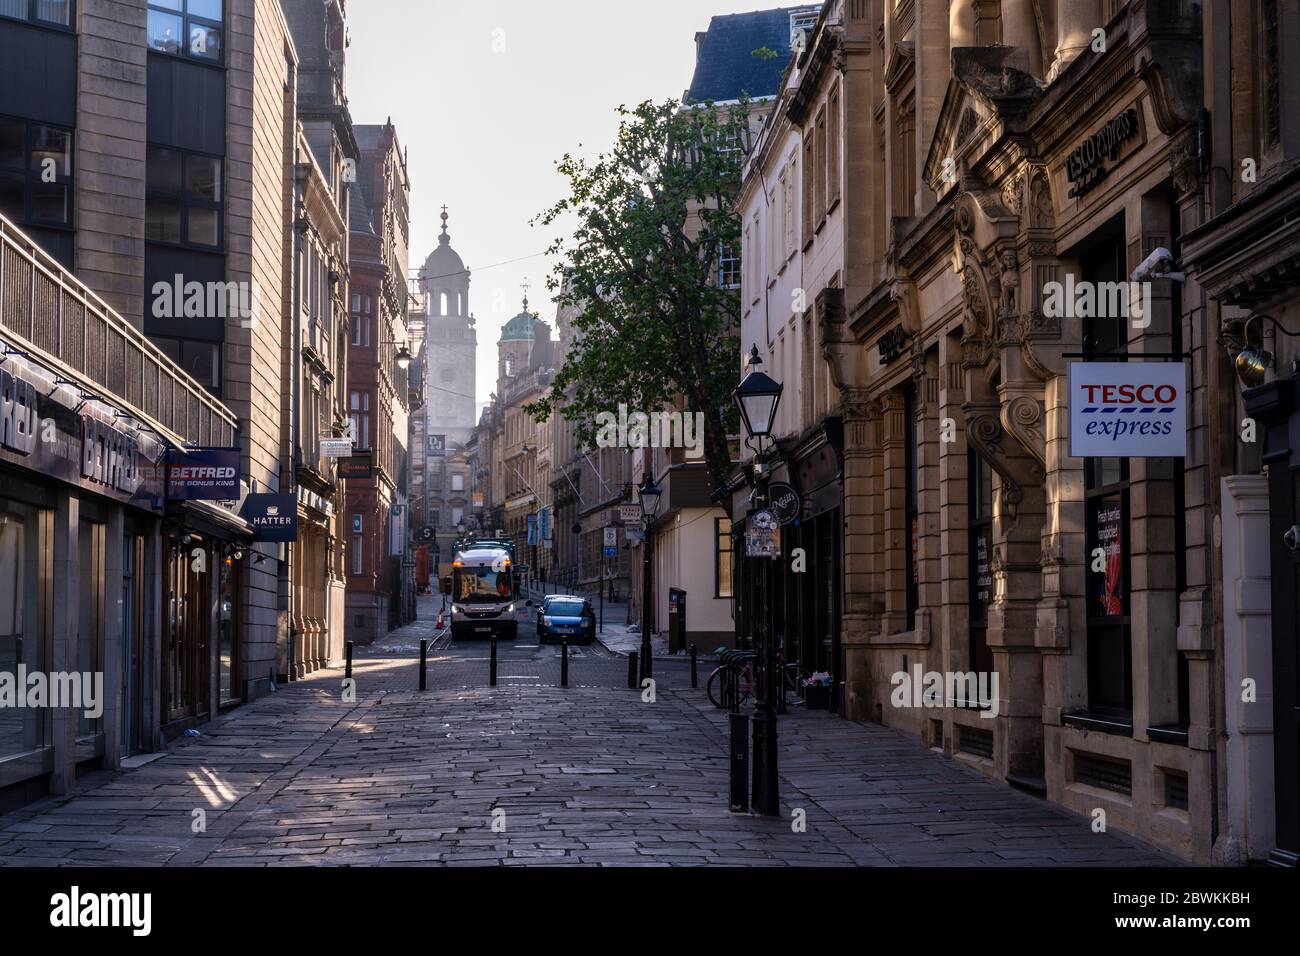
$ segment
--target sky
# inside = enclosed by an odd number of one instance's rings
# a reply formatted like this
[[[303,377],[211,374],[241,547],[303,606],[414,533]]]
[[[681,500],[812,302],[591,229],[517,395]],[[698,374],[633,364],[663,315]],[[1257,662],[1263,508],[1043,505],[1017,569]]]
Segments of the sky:
[[[758,0],[461,0],[355,0],[347,5],[351,40],[346,69],[347,91],[354,123],[381,124],[391,116],[407,155],[411,186],[411,263],[413,276],[438,241],[441,205],[448,205],[450,242],[471,271],[470,306],[478,321],[477,400],[485,403],[496,384],[496,343],[502,326],[522,309],[522,283],[530,283],[529,307],[554,326],[555,309],[544,286],[553,263],[541,254],[553,237],[528,221],[564,195],[564,182],[553,165],[566,152],[593,156],[614,141],[617,105],[680,98],[689,85],[694,67],[695,33],[707,29],[711,16],[788,5]]]

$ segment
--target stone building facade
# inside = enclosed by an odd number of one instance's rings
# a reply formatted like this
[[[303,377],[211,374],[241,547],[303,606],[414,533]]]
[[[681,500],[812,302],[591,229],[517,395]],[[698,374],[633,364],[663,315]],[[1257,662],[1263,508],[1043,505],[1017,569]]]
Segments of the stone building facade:
[[[830,0],[792,63],[745,182],[746,220],[746,332],[787,386],[778,430],[786,473],[798,473],[809,426],[821,424],[843,492],[842,571],[838,593],[841,712],[902,727],[978,770],[1202,862],[1285,857],[1295,816],[1295,735],[1281,708],[1236,706],[1243,669],[1293,683],[1294,627],[1280,638],[1260,610],[1268,580],[1293,573],[1285,537],[1295,507],[1273,461],[1286,461],[1289,368],[1292,291],[1283,278],[1290,240],[1260,227],[1290,202],[1288,152],[1295,102],[1286,95],[1286,46],[1255,45],[1279,5],[1104,2]],[[1097,361],[1185,368],[1186,448],[1183,457],[1072,457],[1070,368]],[[899,677],[926,673],[998,676],[996,691],[983,705],[942,697],[916,706]],[[1144,310],[1058,312],[1047,301],[1063,287],[1107,288],[1132,283]],[[1231,362],[1250,345],[1271,355],[1260,384],[1243,395]],[[1272,429],[1263,449],[1238,440],[1252,409]],[[1249,543],[1266,519],[1274,542],[1271,567]],[[1257,180],[1238,182],[1245,159],[1256,160]],[[1260,776],[1269,763],[1280,769],[1279,781]],[[1283,622],[1295,621],[1289,586]],[[1224,665],[1225,618],[1232,653]]]

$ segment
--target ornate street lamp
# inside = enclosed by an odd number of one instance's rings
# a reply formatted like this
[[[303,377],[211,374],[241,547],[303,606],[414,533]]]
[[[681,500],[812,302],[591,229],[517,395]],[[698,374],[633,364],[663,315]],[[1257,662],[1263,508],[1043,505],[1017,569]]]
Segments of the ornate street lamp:
[[[406,344],[402,343],[398,349],[395,357],[397,366],[404,372],[408,369],[412,360],[412,356]]]
[[[644,532],[643,549],[643,585],[642,636],[639,666],[640,682],[652,676],[651,616],[652,596],[651,567],[651,526],[658,510],[663,491],[656,485],[650,472],[645,472],[638,493],[638,503],[641,513]]]
[[[762,361],[755,344],[747,361],[747,373],[734,392],[746,430],[751,438],[760,439],[770,436],[784,387],[761,370]]]
[[[759,618],[762,686],[755,707],[753,733],[753,773],[754,807],[761,815],[780,815],[777,758],[776,694],[784,675],[777,673],[774,629],[771,622],[770,563],[764,563],[759,581],[762,598]],[[767,472],[762,444],[765,437],[771,442],[771,433],[783,389],[782,385],[761,371],[762,360],[755,344],[747,361],[747,373],[735,390],[735,397],[748,435],[747,442],[755,453],[756,499],[763,504],[767,498]]]

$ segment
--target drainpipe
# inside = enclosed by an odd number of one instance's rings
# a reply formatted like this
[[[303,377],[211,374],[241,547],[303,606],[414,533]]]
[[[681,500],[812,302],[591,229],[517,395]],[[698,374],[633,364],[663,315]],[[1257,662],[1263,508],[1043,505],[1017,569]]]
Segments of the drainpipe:
[[[301,431],[301,287],[300,279],[302,246],[302,236],[307,226],[301,203],[301,181],[296,160],[294,164],[294,194],[293,251],[291,272],[292,290],[291,320],[292,324],[291,430],[289,491],[296,495],[297,483],[296,478],[300,455]],[[289,604],[288,680],[296,680],[296,648],[297,640],[296,615],[296,600],[294,577],[301,557],[295,547],[300,541],[286,545]],[[297,141],[295,136],[295,152],[297,148]]]

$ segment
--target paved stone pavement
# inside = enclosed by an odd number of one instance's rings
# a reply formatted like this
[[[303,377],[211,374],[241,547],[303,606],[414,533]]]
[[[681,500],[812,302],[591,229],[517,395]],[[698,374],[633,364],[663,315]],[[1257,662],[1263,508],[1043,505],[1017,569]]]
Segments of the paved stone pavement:
[[[178,741],[166,756],[130,772],[84,776],[74,795],[47,799],[0,818],[0,865],[614,865],[1161,865],[1176,861],[1121,834],[1093,834],[1087,819],[979,776],[900,732],[819,713],[793,712],[780,724],[783,818],[769,819],[727,812],[726,716],[708,705],[701,690],[661,688],[651,704],[623,686],[554,687],[533,681],[413,691],[414,662],[408,656],[358,659],[358,699],[340,700],[340,670],[321,672],[208,724],[201,738]],[[804,810],[807,831],[793,831],[793,811]],[[200,809],[207,831],[192,832]]]

